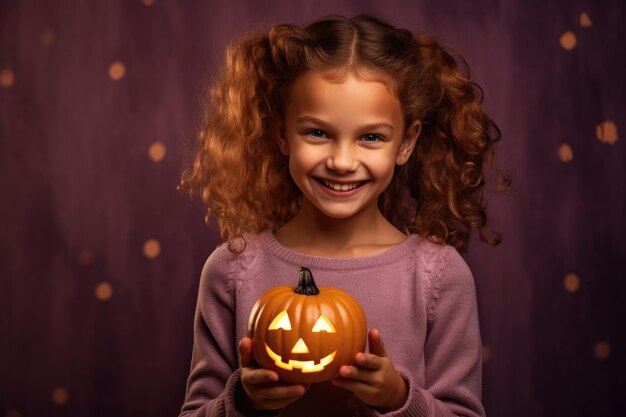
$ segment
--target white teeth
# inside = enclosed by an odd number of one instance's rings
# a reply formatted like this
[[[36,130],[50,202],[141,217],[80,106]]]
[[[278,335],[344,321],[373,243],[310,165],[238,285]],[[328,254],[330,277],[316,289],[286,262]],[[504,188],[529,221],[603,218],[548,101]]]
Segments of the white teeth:
[[[337,191],[348,191],[353,189],[357,187],[360,183],[350,184],[352,185],[343,185],[330,183],[324,180],[322,180],[324,184],[328,187],[333,189]]]

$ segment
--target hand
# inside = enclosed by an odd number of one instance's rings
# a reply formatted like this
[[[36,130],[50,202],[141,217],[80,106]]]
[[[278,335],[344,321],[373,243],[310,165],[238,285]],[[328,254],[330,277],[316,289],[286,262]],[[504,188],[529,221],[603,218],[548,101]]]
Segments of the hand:
[[[408,386],[402,377],[396,370],[386,352],[379,331],[373,328],[368,334],[369,346],[369,354],[360,352],[355,355],[355,366],[349,366],[345,365],[340,368],[338,377],[333,378],[332,383],[351,391],[364,403],[387,411],[394,411],[402,407],[406,401],[408,394]]]
[[[300,384],[290,384],[279,381],[279,377],[276,372],[258,367],[253,358],[252,353],[252,339],[245,337],[239,342],[240,362],[240,379],[244,390],[248,397],[253,408],[257,410],[279,409],[296,400],[302,396],[306,391],[308,387]]]

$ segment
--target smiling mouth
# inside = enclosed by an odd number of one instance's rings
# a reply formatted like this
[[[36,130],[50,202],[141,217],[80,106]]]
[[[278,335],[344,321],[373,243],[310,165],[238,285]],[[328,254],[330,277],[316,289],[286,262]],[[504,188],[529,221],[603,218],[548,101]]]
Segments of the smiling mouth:
[[[282,361],[282,357],[276,353],[266,344],[265,346],[267,354],[273,359],[276,366],[287,370],[300,369],[302,373],[313,373],[322,371],[326,366],[332,362],[337,352],[336,350],[330,354],[321,359],[317,365],[314,360],[308,361],[300,361],[291,359],[286,363]]]
[[[331,182],[322,178],[314,177],[316,181],[326,187],[335,191],[350,191],[360,187],[368,181],[363,181],[344,184],[337,183]]]

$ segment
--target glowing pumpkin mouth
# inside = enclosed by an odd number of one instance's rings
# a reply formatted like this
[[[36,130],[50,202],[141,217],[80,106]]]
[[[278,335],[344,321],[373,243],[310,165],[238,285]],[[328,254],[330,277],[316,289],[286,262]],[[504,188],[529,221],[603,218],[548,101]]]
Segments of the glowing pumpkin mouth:
[[[314,361],[301,361],[290,359],[288,363],[282,362],[282,357],[277,354],[265,343],[265,347],[268,354],[274,362],[276,366],[286,370],[300,369],[302,373],[313,373],[322,371],[325,367],[333,361],[337,351],[335,351],[321,359],[317,365]]]

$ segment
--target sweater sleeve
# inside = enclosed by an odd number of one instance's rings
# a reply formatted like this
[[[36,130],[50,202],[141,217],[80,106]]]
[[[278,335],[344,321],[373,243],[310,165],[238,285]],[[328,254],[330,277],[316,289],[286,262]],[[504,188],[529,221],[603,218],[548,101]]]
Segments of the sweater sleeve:
[[[484,417],[485,413],[481,399],[482,357],[476,295],[472,273],[463,259],[454,248],[447,246],[438,261],[439,265],[432,279],[432,295],[429,308],[428,332],[424,348],[425,362],[425,386],[420,388],[411,372],[403,368],[396,367],[409,386],[409,394],[406,402],[400,410],[381,414],[371,408],[364,414],[374,416],[397,417],[450,417],[454,416],[477,417]]]
[[[187,381],[185,397],[180,416],[193,417],[241,417],[245,416],[235,406],[236,389],[239,382],[239,376],[234,312],[233,289],[230,282],[230,262],[222,244],[207,259],[201,274],[193,328],[193,346],[190,373]]]

